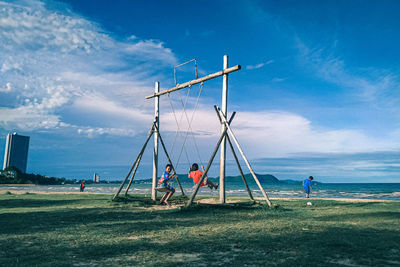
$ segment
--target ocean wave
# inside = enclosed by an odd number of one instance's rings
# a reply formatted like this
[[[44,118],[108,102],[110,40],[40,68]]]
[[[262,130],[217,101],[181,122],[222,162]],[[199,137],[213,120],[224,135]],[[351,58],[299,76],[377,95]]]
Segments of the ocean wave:
[[[370,184],[361,185],[357,188],[345,184],[341,185],[329,185],[324,184],[319,186],[319,188],[311,191],[311,197],[330,198],[379,199],[400,200],[400,185],[390,185],[380,184],[379,187],[368,185]],[[80,190],[79,185],[56,185],[46,186],[42,185],[34,186],[1,186],[0,189],[5,191],[10,190],[54,192],[79,192]],[[304,192],[302,188],[297,186],[279,185],[274,185],[273,188],[265,188],[266,193],[272,197],[304,197]],[[115,184],[88,184],[85,189],[85,192],[96,193],[115,194],[119,188],[119,185]],[[133,184],[129,191],[131,193],[151,193],[151,184]],[[239,196],[247,196],[247,191],[241,186],[230,188],[226,190],[226,195]],[[206,187],[202,187],[197,194],[217,196],[219,195],[219,191],[210,189]],[[259,188],[253,188],[252,192],[255,197],[263,196]],[[186,195],[191,195],[195,187],[184,188]],[[179,187],[176,187],[178,195],[180,192]],[[126,187],[120,192],[125,193]],[[321,188],[323,186],[326,188]]]

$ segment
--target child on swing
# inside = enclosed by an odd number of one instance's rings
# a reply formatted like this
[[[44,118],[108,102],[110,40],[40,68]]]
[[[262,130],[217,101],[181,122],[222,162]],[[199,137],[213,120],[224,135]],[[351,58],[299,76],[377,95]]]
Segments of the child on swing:
[[[199,167],[197,163],[194,163],[190,169],[189,167],[189,173],[188,178],[194,179],[193,180],[196,185],[199,183],[199,182],[203,174],[203,172],[197,169],[199,168]],[[211,181],[207,179],[207,177],[206,176],[201,185],[203,188],[203,186],[207,186],[211,189],[218,189],[218,184],[216,185]],[[203,170],[204,172],[204,169]]]
[[[168,201],[172,196],[174,194],[175,190],[172,186],[167,183],[172,180],[175,176],[175,174],[171,176],[170,175],[171,169],[172,171],[172,165],[167,163],[164,174],[161,177],[158,182],[158,187],[159,185],[158,191],[163,192],[165,192],[160,201],[160,205],[161,204],[165,203],[166,205],[170,206],[170,203]]]

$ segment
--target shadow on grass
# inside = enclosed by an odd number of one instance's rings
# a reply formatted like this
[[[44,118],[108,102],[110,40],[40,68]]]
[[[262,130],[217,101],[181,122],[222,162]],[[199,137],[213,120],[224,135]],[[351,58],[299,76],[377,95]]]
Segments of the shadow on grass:
[[[149,196],[137,195],[131,195],[127,195],[118,197],[114,200],[113,201],[117,203],[119,202],[122,203],[128,203],[134,205],[132,206],[141,207],[151,207],[155,205],[159,205],[159,201],[161,197],[157,197],[156,201],[152,200],[150,194]],[[187,202],[188,198],[187,196],[177,195],[179,196],[173,196],[170,201],[172,204],[177,205],[183,205]]]
[[[64,228],[71,229],[78,227],[99,227],[103,229],[118,229],[119,233],[154,231],[162,230],[167,228],[172,224],[178,227],[189,227],[195,225],[200,226],[211,223],[216,225],[225,223],[220,218],[230,217],[230,221],[241,220],[244,218],[239,214],[257,210],[268,215],[273,220],[273,212],[263,205],[247,203],[232,205],[217,205],[199,204],[189,208],[177,209],[154,209],[140,210],[136,209],[135,203],[139,203],[145,207],[153,206],[149,200],[133,197],[131,202],[124,202],[122,207],[109,205],[108,207],[101,208],[97,207],[87,208],[67,208],[45,211],[32,211],[3,213],[0,217],[0,234],[30,234],[45,233],[55,231],[63,231]],[[266,218],[259,216],[251,220],[265,220]],[[231,218],[232,211],[236,212],[238,217]],[[56,203],[63,204],[71,202],[54,201]],[[41,202],[34,201],[38,206]]]
[[[0,266],[18,265],[17,260],[28,265],[46,265],[59,266],[64,264],[101,265],[153,265],[162,264],[166,266],[179,264],[238,265],[266,265],[305,266],[316,265],[320,266],[339,265],[343,261],[349,265],[388,265],[392,262],[400,261],[400,231],[395,227],[388,229],[377,229],[374,222],[356,226],[341,224],[342,215],[330,215],[307,221],[303,220],[310,212],[309,208],[297,209],[296,203],[290,206],[291,210],[280,207],[272,210],[263,205],[247,203],[237,205],[199,204],[187,209],[146,209],[152,205],[148,198],[133,196],[124,202],[106,202],[104,207],[65,208],[46,211],[34,210],[27,212],[11,212],[0,214],[0,234],[2,234],[0,245]],[[381,211],[366,211],[362,208],[363,212],[348,214],[354,220],[372,217],[376,219],[395,220],[399,218],[399,212]],[[62,204],[64,200],[40,200]],[[335,225],[325,225],[324,221],[328,222],[337,221]],[[183,255],[198,255],[193,258],[185,258]],[[141,209],[135,207],[136,203],[145,208]],[[28,202],[37,201],[33,196]],[[81,197],[71,201],[82,201]],[[249,228],[249,222],[255,223]],[[203,231],[197,231],[200,226]],[[161,236],[161,240],[154,237]]]
[[[19,208],[40,207],[48,207],[52,206],[69,205],[75,204],[81,201],[76,199],[68,200],[60,200],[38,199],[7,199],[5,200],[0,200],[0,207],[3,208]]]
[[[111,244],[97,244],[81,242],[74,246],[64,246],[54,243],[49,243],[48,246],[53,248],[50,253],[53,261],[78,260],[69,258],[65,255],[78,255],[84,251],[84,256],[79,259],[84,264],[91,264],[95,262],[106,262],[112,258],[114,263],[142,264],[146,262],[151,265],[162,263],[166,266],[174,265],[180,262],[181,254],[194,255],[199,255],[191,264],[205,263],[217,265],[226,265],[233,264],[238,266],[246,264],[259,266],[269,262],[275,265],[296,266],[327,266],[344,261],[351,265],[375,265],[382,266],[400,259],[399,254],[394,253],[399,244],[399,232],[386,230],[372,231],[368,229],[350,229],[334,227],[330,227],[319,233],[307,231],[284,232],[276,234],[264,231],[252,232],[240,232],[227,230],[213,235],[188,234],[186,238],[182,238],[173,242],[168,242],[168,235],[160,242],[146,238],[127,239]],[[11,252],[8,257],[18,257],[22,258],[28,255],[41,255],[43,251],[34,246],[27,248],[26,255],[21,255],[16,251]],[[149,221],[143,224],[143,228],[151,228],[149,224],[155,224]],[[181,264],[190,265],[192,262],[181,262]]]
[[[356,219],[365,220],[372,218],[389,219],[395,218],[400,219],[400,212],[394,211],[370,211],[372,212],[356,213],[349,213],[338,215],[334,215],[322,216],[318,218],[315,218],[321,221],[333,221],[348,220],[352,220]]]

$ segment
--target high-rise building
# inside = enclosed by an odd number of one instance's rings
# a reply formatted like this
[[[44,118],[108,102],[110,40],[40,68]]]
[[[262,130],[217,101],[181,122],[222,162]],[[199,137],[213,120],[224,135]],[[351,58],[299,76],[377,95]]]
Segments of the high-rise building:
[[[29,145],[29,136],[25,136],[19,135],[15,132],[7,135],[5,152],[3,168],[4,169],[10,166],[13,166],[17,168],[22,172],[25,173],[27,168],[27,164]]]
[[[94,173],[93,182],[95,183],[99,183],[100,181],[99,175],[96,173]]]

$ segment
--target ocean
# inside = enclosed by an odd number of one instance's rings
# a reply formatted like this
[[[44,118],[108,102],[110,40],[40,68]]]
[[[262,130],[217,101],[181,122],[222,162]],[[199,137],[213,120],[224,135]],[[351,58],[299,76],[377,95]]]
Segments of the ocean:
[[[362,199],[396,200],[400,201],[400,183],[366,183],[362,184],[346,183],[319,183],[313,186],[310,197],[313,198],[339,198]],[[301,183],[278,183],[276,184],[264,184],[263,186],[269,197],[300,198],[305,196],[302,188]],[[10,190],[56,192],[79,192],[79,184],[71,185],[42,185],[0,186],[0,190]],[[87,184],[84,192],[99,193],[115,193],[121,185],[113,183],[114,184]],[[247,196],[247,192],[242,182],[226,183],[226,196]],[[138,183],[133,185],[128,193],[151,193],[151,183]],[[218,191],[202,187],[198,194],[205,195],[219,195]],[[261,191],[252,183],[250,187],[255,197],[262,197]],[[191,194],[193,190],[192,184],[188,183],[183,183],[184,190],[187,195]],[[176,182],[172,185],[177,189],[177,194],[181,193]]]

